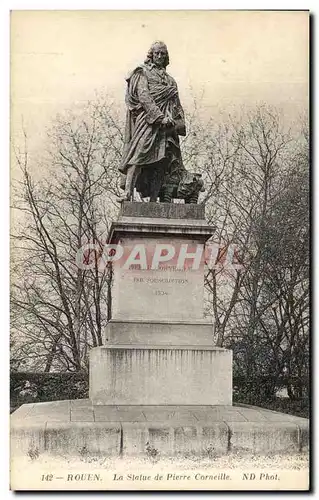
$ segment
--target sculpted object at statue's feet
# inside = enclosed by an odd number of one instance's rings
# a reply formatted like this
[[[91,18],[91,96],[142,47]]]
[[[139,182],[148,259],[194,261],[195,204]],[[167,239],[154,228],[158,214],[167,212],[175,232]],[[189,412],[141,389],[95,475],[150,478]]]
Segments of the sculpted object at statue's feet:
[[[124,194],[116,198],[116,201],[120,203],[124,201],[134,201],[134,196],[129,193],[124,193]]]

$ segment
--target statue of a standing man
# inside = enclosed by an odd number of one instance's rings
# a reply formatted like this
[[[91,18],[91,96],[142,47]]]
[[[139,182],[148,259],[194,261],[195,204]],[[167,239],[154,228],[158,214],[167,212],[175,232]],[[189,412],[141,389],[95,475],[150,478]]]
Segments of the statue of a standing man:
[[[128,76],[126,98],[127,111],[123,157],[120,170],[124,176],[125,184],[121,183],[124,190],[123,200],[133,200],[134,186],[142,197],[150,197],[150,201],[157,201],[158,194],[164,177],[179,169],[184,169],[182,163],[179,140],[179,135],[186,135],[184,113],[179,100],[177,84],[173,78],[166,72],[166,68],[169,63],[169,57],[166,45],[162,42],[155,42],[151,47],[144,63],[135,68]]]

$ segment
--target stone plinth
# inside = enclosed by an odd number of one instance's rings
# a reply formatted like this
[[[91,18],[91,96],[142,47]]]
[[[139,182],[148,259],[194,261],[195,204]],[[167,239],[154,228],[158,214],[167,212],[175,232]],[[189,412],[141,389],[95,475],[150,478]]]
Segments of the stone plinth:
[[[93,348],[90,353],[90,398],[95,405],[121,405],[125,404],[140,405],[232,405],[232,360],[231,351],[215,347],[195,346],[151,346],[115,345]]]
[[[148,203],[130,202],[123,201],[121,204],[119,215],[120,218],[127,217],[144,217],[152,219],[160,218],[163,219],[175,219],[198,220],[205,221],[205,206],[202,204],[193,204],[171,203],[158,203],[152,202]]]
[[[184,346],[194,345],[207,346],[212,346],[213,340],[213,325],[203,320],[195,322],[179,322],[139,321],[129,320],[125,321],[112,319],[107,325],[104,332],[103,344],[107,345],[128,344],[132,344],[136,345],[140,344],[145,345]]]

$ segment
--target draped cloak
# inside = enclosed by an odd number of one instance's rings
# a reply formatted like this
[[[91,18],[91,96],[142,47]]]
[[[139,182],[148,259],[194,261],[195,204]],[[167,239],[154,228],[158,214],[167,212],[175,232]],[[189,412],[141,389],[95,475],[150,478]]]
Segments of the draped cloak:
[[[119,169],[124,175],[131,164],[143,167],[140,176],[147,176],[149,168],[157,165],[166,158],[171,162],[176,160],[181,162],[179,135],[186,135],[184,113],[179,100],[177,84],[173,78],[163,69],[156,67],[153,63],[138,66],[130,73],[127,79],[126,103],[127,111],[122,162]],[[164,117],[171,117],[175,122],[175,127],[166,128],[160,125]],[[145,179],[144,180],[143,196],[148,196]],[[139,183],[137,179],[137,190]]]

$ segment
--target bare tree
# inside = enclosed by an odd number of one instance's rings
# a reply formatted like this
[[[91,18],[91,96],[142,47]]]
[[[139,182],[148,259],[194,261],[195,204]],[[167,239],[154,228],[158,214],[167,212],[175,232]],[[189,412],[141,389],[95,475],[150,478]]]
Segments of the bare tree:
[[[307,256],[308,240],[307,209],[308,205],[307,188],[308,162],[306,156],[307,146],[303,146],[303,162],[300,170],[300,138],[293,140],[291,134],[283,132],[278,114],[265,106],[261,106],[238,123],[231,121],[211,131],[210,141],[205,141],[206,153],[205,169],[214,180],[214,189],[206,200],[208,218],[218,226],[213,240],[226,249],[231,243],[238,246],[243,267],[239,270],[211,269],[207,271],[206,284],[209,294],[209,302],[214,319],[217,345],[228,345],[234,349],[235,371],[250,380],[263,375],[269,377],[270,383],[267,389],[270,395],[275,392],[277,378],[296,371],[297,355],[301,366],[299,373],[304,372],[307,365],[307,357],[308,327],[308,265]],[[279,310],[283,318],[278,319]]]
[[[58,118],[49,133],[50,147],[46,161],[40,167],[47,170],[47,175],[39,181],[35,181],[28,167],[28,155],[26,149],[21,156],[17,151],[17,160],[22,172],[22,178],[13,207],[23,213],[20,225],[13,237],[14,246],[20,260],[13,273],[12,286],[12,309],[16,311],[15,336],[23,340],[19,343],[21,352],[37,361],[37,366],[48,372],[54,365],[62,369],[78,371],[87,367],[87,356],[89,347],[101,345],[103,328],[110,315],[110,296],[111,276],[108,268],[100,269],[99,252],[90,253],[89,258],[94,260],[94,267],[88,270],[80,268],[76,262],[77,251],[86,243],[98,244],[102,250],[110,219],[114,212],[113,197],[115,182],[113,169],[114,164],[109,145],[113,140],[114,127],[101,119],[100,109],[90,103],[80,117],[70,115],[64,118]]]

